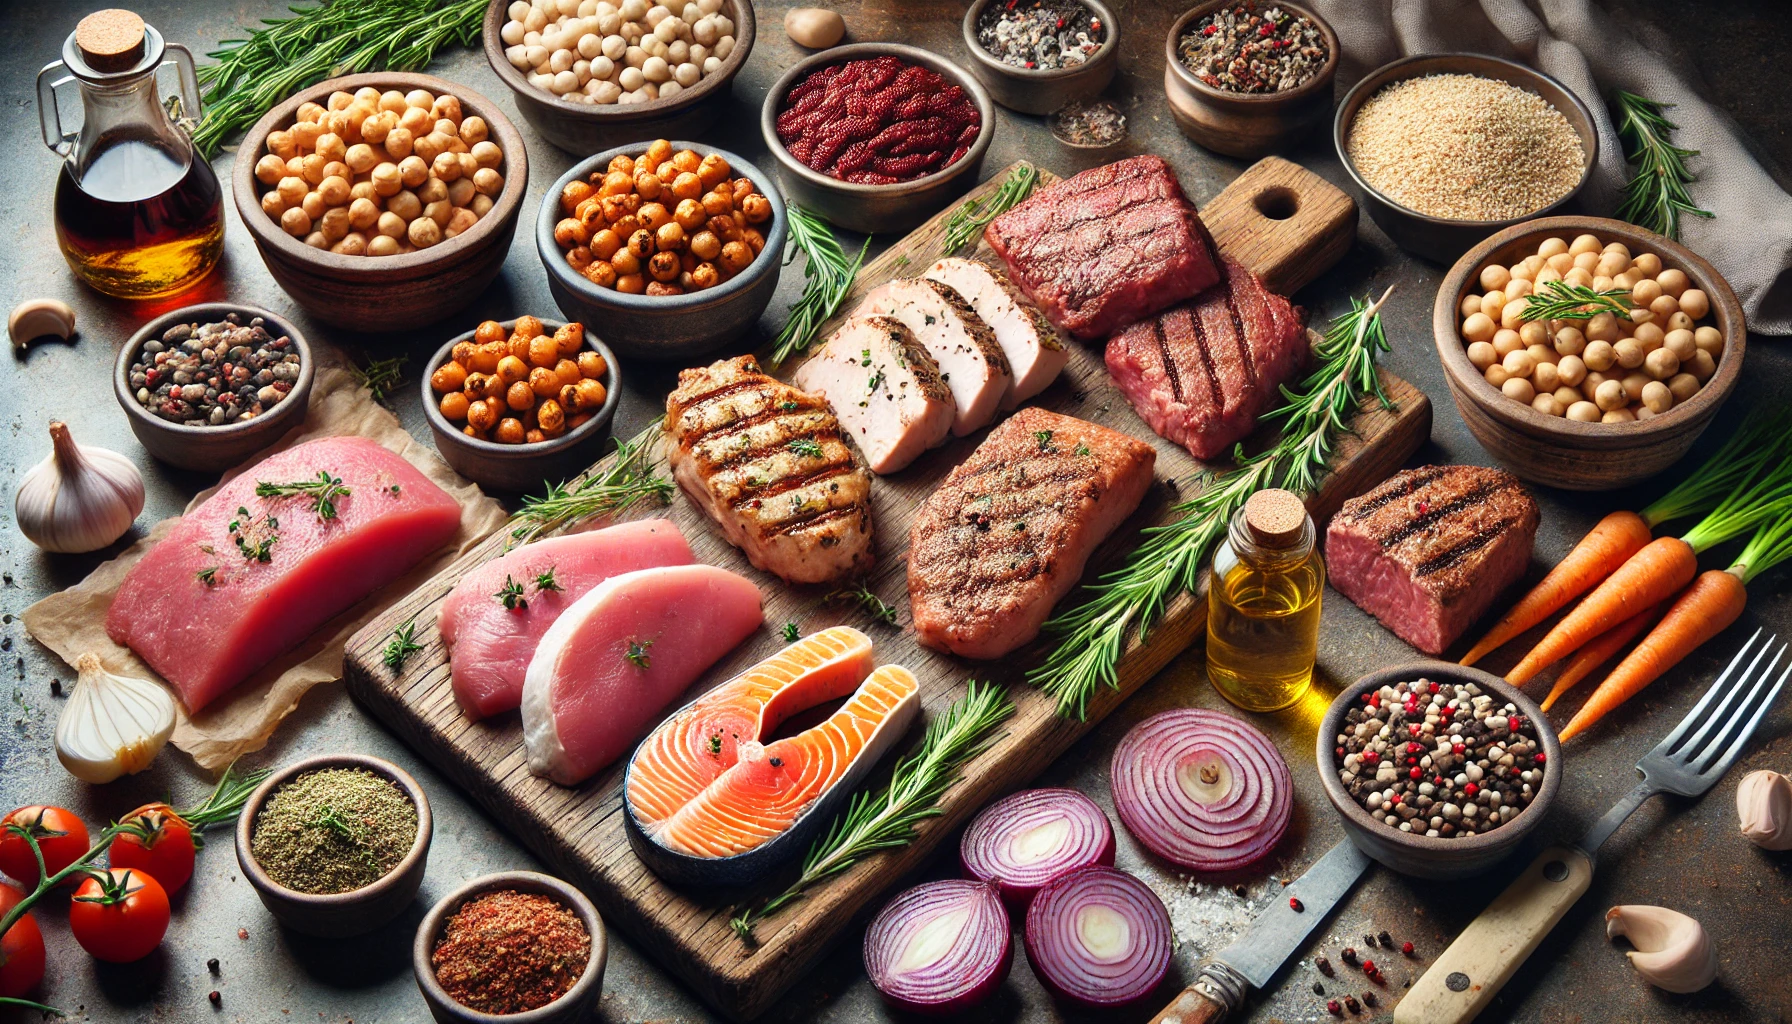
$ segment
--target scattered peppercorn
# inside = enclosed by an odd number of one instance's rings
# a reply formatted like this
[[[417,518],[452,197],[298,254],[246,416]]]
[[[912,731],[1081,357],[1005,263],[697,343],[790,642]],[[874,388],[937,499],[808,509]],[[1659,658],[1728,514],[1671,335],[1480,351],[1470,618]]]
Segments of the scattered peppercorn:
[[[221,993],[217,990],[213,990],[208,993],[208,998],[212,1005],[217,1006],[221,1006]]]
[[[1354,996],[1347,996],[1345,999],[1345,1004],[1349,1011],[1353,1014],[1360,1012],[1361,1006]]]
[[[62,696],[62,685],[59,679],[53,678],[50,683],[50,692],[53,697],[58,697]]]
[[[1373,975],[1377,970],[1376,966],[1372,960],[1364,959],[1361,964],[1362,971],[1367,975]]]
[[[208,960],[206,965],[210,973],[215,976],[220,974],[220,961],[216,958],[212,958]]]
[[[1324,996],[1324,987],[1321,982],[1315,981],[1311,987],[1316,995]]]
[[[1301,912],[1304,910],[1304,906],[1300,900],[1294,896],[1289,899],[1289,904],[1292,910],[1296,912]]]
[[[1366,1006],[1373,1008],[1378,1006],[1379,1002],[1378,998],[1373,990],[1365,990],[1361,995],[1361,999]]]
[[[1402,946],[1402,950],[1403,954],[1410,957],[1415,955],[1415,946],[1411,941],[1407,941]]]
[[[1316,957],[1315,963],[1321,973],[1328,977],[1335,977],[1334,970],[1328,958],[1321,954]]]
[[[1377,936],[1382,947],[1389,949],[1394,949],[1394,944],[1390,934],[1387,930],[1381,930]]]
[[[1333,999],[1328,1001],[1326,1005],[1329,1012],[1336,1016],[1343,1016],[1342,1007],[1338,1000]]]
[[[1345,964],[1353,967],[1359,965],[1358,954],[1354,947],[1345,947],[1341,953],[1341,958]]]

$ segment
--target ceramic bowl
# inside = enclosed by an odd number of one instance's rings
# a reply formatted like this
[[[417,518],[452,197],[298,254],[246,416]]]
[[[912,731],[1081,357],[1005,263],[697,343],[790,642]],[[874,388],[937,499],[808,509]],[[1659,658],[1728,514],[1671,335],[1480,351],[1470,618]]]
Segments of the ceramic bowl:
[[[920,224],[976,181],[995,129],[996,116],[991,96],[979,81],[949,59],[916,47],[892,43],[855,43],[820,51],[791,66],[768,91],[762,109],[761,127],[764,140],[778,166],[779,178],[788,200],[815,212],[838,227],[862,233],[904,231]],[[775,123],[788,91],[819,68],[888,55],[931,69],[965,90],[978,110],[982,129],[965,155],[945,169],[912,181],[886,185],[859,184],[842,181],[813,170],[796,160],[779,140]]]
[[[136,332],[121,349],[115,364],[114,391],[134,434],[151,456],[179,468],[218,473],[240,464],[256,452],[270,446],[304,421],[315,378],[315,359],[304,337],[283,317],[258,307],[235,303],[205,303],[181,308],[151,320]],[[240,423],[199,427],[169,422],[146,411],[138,401],[128,379],[132,361],[146,341],[159,338],[171,327],[180,324],[214,322],[231,313],[237,314],[244,325],[259,316],[273,336],[287,336],[301,356],[300,375],[289,394],[264,415]]]
[[[1097,0],[1079,0],[1104,26],[1105,38],[1099,49],[1085,62],[1074,67],[1046,70],[1019,68],[1000,61],[984,49],[977,39],[977,26],[985,10],[993,3],[1006,0],[976,0],[966,12],[962,25],[964,44],[972,58],[969,68],[997,104],[1023,113],[1040,115],[1052,113],[1073,100],[1082,99],[1099,94],[1113,78],[1118,66],[1120,27],[1110,10]]]
[[[1747,331],[1743,310],[1729,285],[1708,262],[1674,241],[1629,224],[1609,219],[1564,216],[1528,221],[1496,233],[1465,253],[1446,275],[1434,302],[1434,339],[1456,407],[1473,435],[1496,460],[1524,480],[1570,490],[1607,490],[1633,484],[1665,469],[1684,456],[1733,392],[1741,376]],[[1541,240],[1555,235],[1569,241],[1581,233],[1592,233],[1604,242],[1621,241],[1634,253],[1646,251],[1660,255],[1664,268],[1679,268],[1709,297],[1712,313],[1706,321],[1721,330],[1726,343],[1715,373],[1692,398],[1646,420],[1616,423],[1585,423],[1547,415],[1501,394],[1469,361],[1460,331],[1462,299],[1472,290],[1479,292],[1479,269],[1494,261],[1506,266],[1535,251]]]
[[[556,878],[534,872],[514,871],[490,874],[465,883],[436,904],[418,927],[413,945],[414,975],[436,1024],[582,1024],[589,1019],[602,993],[602,980],[607,960],[607,943],[603,923],[591,901],[576,888]],[[573,987],[552,1003],[516,1014],[492,1015],[471,1009],[453,1000],[436,979],[431,955],[445,930],[449,918],[471,899],[488,892],[505,889],[550,896],[572,909],[580,918],[591,937],[591,952],[587,967]]]
[[[286,928],[320,938],[342,938],[368,933],[392,921],[414,900],[424,876],[433,827],[428,798],[413,777],[399,767],[380,758],[354,754],[330,754],[305,759],[275,771],[249,796],[236,825],[236,850],[239,867],[269,912]],[[418,813],[418,835],[410,851],[390,872],[366,887],[339,894],[306,894],[277,884],[252,857],[251,844],[256,818],[271,796],[284,784],[303,774],[329,768],[360,768],[390,780],[408,796]]]
[[[1520,691],[1487,672],[1442,661],[1428,660],[1395,666],[1369,674],[1341,692],[1331,704],[1318,731],[1316,747],[1318,770],[1328,799],[1344,820],[1347,835],[1365,854],[1397,872],[1422,878],[1453,879],[1485,872],[1515,850],[1546,816],[1560,789],[1562,770],[1561,754],[1555,731],[1542,711]],[[1544,777],[1531,804],[1509,822],[1490,831],[1465,838],[1435,838],[1403,832],[1371,817],[1350,795],[1339,779],[1335,743],[1350,708],[1361,706],[1363,695],[1380,687],[1423,677],[1443,683],[1475,684],[1501,702],[1513,702],[1534,725],[1546,756]]]
[[[1328,56],[1320,70],[1311,78],[1293,89],[1269,94],[1240,93],[1214,88],[1200,79],[1180,60],[1179,43],[1192,24],[1236,0],[1209,0],[1187,11],[1171,27],[1165,38],[1165,90],[1173,116],[1183,134],[1207,150],[1243,159],[1252,159],[1299,145],[1318,130],[1331,110],[1333,85],[1342,45],[1331,26],[1309,7],[1278,0],[1277,6],[1304,16],[1315,24],[1327,44]]]
[[[473,302],[497,275],[510,248],[528,178],[528,160],[523,138],[495,103],[467,87],[427,75],[391,71],[334,78],[303,89],[268,112],[244,135],[232,170],[232,190],[240,218],[251,235],[271,275],[293,300],[319,321],[362,332],[415,328],[447,317]],[[254,164],[265,152],[268,133],[291,126],[301,103],[324,103],[333,91],[353,92],[365,86],[406,91],[421,89],[458,96],[465,114],[483,117],[502,152],[504,184],[491,210],[470,229],[427,249],[384,257],[350,256],[315,248],[288,234],[260,206],[260,196],[269,189],[254,178]]]
[[[603,406],[589,420],[558,438],[532,444],[506,444],[469,436],[440,412],[440,397],[431,386],[430,377],[446,361],[456,343],[473,340],[474,331],[464,332],[441,346],[426,365],[420,384],[424,409],[440,455],[457,473],[490,489],[514,492],[530,491],[572,477],[598,460],[621,394],[619,370],[615,353],[588,328],[585,333],[586,347],[604,357],[607,368],[603,381],[607,394]],[[542,319],[549,335],[565,325],[561,321]],[[502,321],[507,334],[515,329],[516,319]]]
[[[518,110],[530,125],[552,144],[577,156],[630,143],[662,138],[697,137],[704,134],[730,102],[731,83],[752,50],[756,34],[756,20],[751,0],[723,0],[723,11],[735,24],[735,46],[718,70],[672,98],[637,104],[592,105],[564,99],[530,84],[525,73],[509,62],[500,35],[511,0],[492,0],[483,25],[484,51],[493,72],[512,90]]]
[[[1417,255],[1446,264],[1489,235],[1517,223],[1552,213],[1570,203],[1582,188],[1598,158],[1599,141],[1595,123],[1585,104],[1568,88],[1555,79],[1522,64],[1482,54],[1448,53],[1407,57],[1382,66],[1354,85],[1339,105],[1333,124],[1334,147],[1344,168],[1365,196],[1369,215],[1398,246]],[[1358,172],[1348,154],[1349,131],[1357,110],[1383,86],[1395,81],[1437,74],[1468,74],[1503,81],[1541,97],[1563,114],[1580,139],[1585,158],[1582,176],[1573,189],[1547,206],[1519,218],[1488,221],[1461,220],[1431,216],[1403,206],[1371,187]]]
[[[751,331],[776,291],[789,226],[785,203],[770,175],[737,154],[696,142],[672,141],[674,152],[689,149],[704,155],[715,153],[727,161],[735,178],[746,176],[771,203],[773,215],[763,231],[766,245],[747,268],[715,287],[683,295],[661,296],[629,294],[595,284],[572,268],[554,237],[554,227],[564,215],[558,200],[565,186],[607,166],[616,155],[638,156],[646,147],[636,144],[605,151],[578,163],[558,179],[543,198],[537,221],[536,242],[554,300],[566,317],[598,328],[610,346],[628,357],[658,360],[681,360],[708,354]]]

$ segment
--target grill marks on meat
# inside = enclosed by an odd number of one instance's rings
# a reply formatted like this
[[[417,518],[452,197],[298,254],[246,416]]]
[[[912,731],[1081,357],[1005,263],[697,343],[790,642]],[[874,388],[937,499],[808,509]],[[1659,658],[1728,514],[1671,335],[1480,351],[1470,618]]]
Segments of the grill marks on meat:
[[[986,239],[1007,265],[1011,277],[1054,323],[1081,339],[1096,339],[1208,288],[1221,277],[1198,217],[1166,161],[1146,154],[1091,169],[1036,192],[1031,198],[996,218],[986,230]]]
[[[977,260],[949,256],[934,263],[923,276],[956,291],[992,330],[1010,366],[1012,381],[999,406],[1010,411],[1049,386],[1068,362],[1069,354],[1058,332],[998,268]]]
[[[944,442],[951,430],[956,406],[931,355],[901,320],[885,315],[848,319],[798,370],[791,381],[799,388],[825,396],[874,472],[883,476],[904,469],[925,450]]]
[[[952,393],[955,409],[952,431],[961,437],[991,422],[1003,397],[1008,393],[1012,379],[1011,368],[994,332],[957,291],[937,281],[917,278],[891,280],[868,294],[853,316],[888,315],[902,321],[934,358],[942,378]]]
[[[1156,453],[1149,445],[1106,427],[1028,406],[997,427],[924,503],[912,525],[908,580],[915,629],[922,644],[971,658],[990,659],[1012,652],[1035,637],[1057,601],[1077,583],[1093,550],[1137,508],[1150,486]]]
[[[873,562],[869,478],[842,439],[839,422],[824,398],[792,388],[764,374],[752,357],[742,357],[683,372],[667,403],[668,458],[680,487],[718,523],[729,542],[742,549],[754,566],[796,583],[834,582],[867,570]]]

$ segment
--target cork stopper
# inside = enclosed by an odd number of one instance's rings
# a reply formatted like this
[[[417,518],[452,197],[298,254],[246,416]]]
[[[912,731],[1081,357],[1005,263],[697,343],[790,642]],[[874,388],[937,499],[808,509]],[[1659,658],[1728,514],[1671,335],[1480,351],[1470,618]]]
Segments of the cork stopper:
[[[129,70],[143,58],[145,43],[145,23],[137,13],[121,9],[106,9],[89,14],[78,23],[75,38],[83,58],[93,70],[104,73],[114,73]]]
[[[1294,546],[1301,538],[1307,518],[1305,506],[1297,495],[1284,489],[1266,489],[1253,493],[1244,505],[1245,523],[1257,543],[1268,548],[1284,548]]]

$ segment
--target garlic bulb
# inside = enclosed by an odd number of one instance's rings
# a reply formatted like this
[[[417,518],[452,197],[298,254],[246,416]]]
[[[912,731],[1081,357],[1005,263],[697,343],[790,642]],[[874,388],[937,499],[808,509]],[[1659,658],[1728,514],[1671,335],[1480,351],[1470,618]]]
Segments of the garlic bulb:
[[[1742,835],[1765,850],[1776,851],[1792,850],[1792,777],[1768,770],[1757,770],[1744,777],[1736,793]]]
[[[55,732],[55,746],[59,760],[70,773],[89,783],[104,783],[147,768],[169,739],[176,721],[173,697],[163,686],[151,680],[117,675],[106,670],[96,655],[84,652],[77,660],[78,682],[58,720]]]
[[[26,474],[15,495],[15,518],[21,531],[37,546],[49,552],[82,553],[105,547],[126,533],[144,506],[145,494],[142,476],[126,457],[102,448],[76,445],[63,422],[52,421],[49,428],[53,444],[52,454]]]
[[[1668,992],[1689,993],[1703,989],[1715,980],[1717,969],[1715,952],[1702,925],[1691,917],[1663,907],[1640,905],[1611,907],[1606,916],[1608,938],[1623,935],[1636,949],[1627,954],[1635,969],[1650,983]]]

